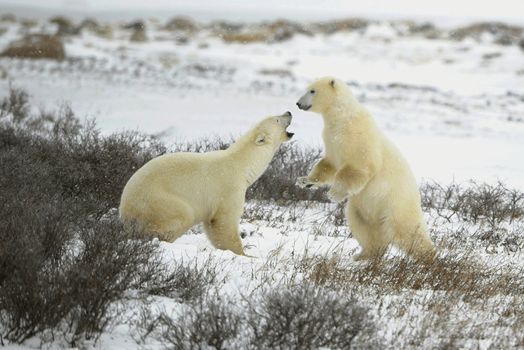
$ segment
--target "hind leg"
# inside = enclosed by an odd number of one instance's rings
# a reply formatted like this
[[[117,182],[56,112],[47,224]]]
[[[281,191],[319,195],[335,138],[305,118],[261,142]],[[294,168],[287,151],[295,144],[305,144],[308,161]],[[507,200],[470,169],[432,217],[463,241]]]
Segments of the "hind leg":
[[[150,229],[159,239],[169,242],[173,242],[182,235],[194,225],[194,216],[192,208],[182,200],[174,198],[166,198],[158,203],[162,203],[155,208],[152,207]]]
[[[417,260],[427,260],[429,261],[435,257],[435,248],[427,232],[426,225],[420,220],[415,221],[411,220],[396,220],[391,224],[395,231],[394,234],[394,244],[397,246],[407,254]]]
[[[215,248],[225,250],[229,250],[238,255],[245,255],[242,244],[239,231],[239,223],[242,212],[243,206],[240,209],[236,208],[223,208],[219,209],[212,219],[204,223],[204,227],[206,231],[208,238]]]
[[[385,228],[384,224],[379,221],[373,223],[366,219],[360,214],[358,209],[349,202],[347,206],[347,218],[353,235],[360,245],[363,250],[352,257],[355,261],[368,259],[379,258],[386,252],[387,248],[391,241],[391,234]]]

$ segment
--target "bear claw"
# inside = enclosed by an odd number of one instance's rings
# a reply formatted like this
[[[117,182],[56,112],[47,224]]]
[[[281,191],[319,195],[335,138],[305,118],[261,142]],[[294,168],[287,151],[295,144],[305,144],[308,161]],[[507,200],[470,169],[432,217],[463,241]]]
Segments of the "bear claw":
[[[317,186],[317,185],[309,180],[307,176],[303,176],[305,177],[299,177],[297,180],[297,185],[302,188],[306,188],[310,189],[318,187]]]

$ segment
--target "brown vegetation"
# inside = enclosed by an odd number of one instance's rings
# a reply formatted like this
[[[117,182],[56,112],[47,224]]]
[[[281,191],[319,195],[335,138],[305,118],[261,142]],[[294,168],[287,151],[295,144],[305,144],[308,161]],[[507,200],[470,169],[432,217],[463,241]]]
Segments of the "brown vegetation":
[[[66,56],[64,46],[60,38],[56,36],[52,36],[40,34],[33,34],[25,37],[10,44],[0,55],[0,56],[16,58],[43,59],[63,60]]]

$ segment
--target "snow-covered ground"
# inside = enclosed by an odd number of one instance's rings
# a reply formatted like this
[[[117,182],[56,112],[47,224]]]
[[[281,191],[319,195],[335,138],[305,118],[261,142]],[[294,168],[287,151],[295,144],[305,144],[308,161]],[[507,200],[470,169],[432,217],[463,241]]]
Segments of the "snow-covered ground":
[[[213,134],[221,136],[237,135],[264,116],[290,110],[294,115],[295,142],[306,145],[321,145],[320,135],[321,121],[318,116],[297,110],[295,103],[310,81],[320,76],[334,75],[348,81],[361,101],[370,109],[380,125],[406,155],[419,179],[443,181],[476,179],[491,182],[501,180],[515,187],[524,188],[524,163],[517,161],[524,147],[524,55],[517,45],[506,46],[495,44],[489,34],[476,41],[470,38],[460,41],[441,39],[429,40],[420,36],[402,34],[403,27],[385,22],[374,23],[363,30],[337,32],[332,35],[316,34],[312,37],[298,34],[288,41],[269,43],[226,43],[205,29],[189,35],[162,30],[162,22],[146,21],[148,41],[143,43],[129,42],[131,32],[120,28],[118,22],[113,22],[113,39],[103,39],[89,32],[65,39],[68,59],[63,62],[0,59],[0,67],[8,76],[0,81],[0,94],[4,95],[10,83],[27,89],[36,101],[48,109],[66,101],[80,117],[95,117],[103,132],[131,129],[162,134],[165,141],[182,138],[189,139]],[[20,35],[21,28],[4,22],[7,32],[0,37],[0,49]],[[54,32],[54,26],[42,23],[44,31]],[[31,31],[42,30],[39,25]]]
[[[107,40],[85,30],[80,36],[65,37],[66,61],[58,62],[0,58],[0,71],[8,76],[0,81],[0,96],[5,96],[10,84],[26,89],[43,108],[50,109],[63,102],[70,103],[77,116],[96,119],[103,133],[131,129],[158,134],[168,143],[181,139],[190,140],[212,135],[224,137],[238,135],[263,116],[291,111],[294,117],[291,129],[296,132],[295,143],[306,146],[321,146],[320,131],[322,127],[320,116],[297,110],[295,103],[310,82],[318,76],[334,75],[347,81],[357,96],[369,109],[385,132],[402,150],[420,181],[435,181],[442,183],[475,181],[493,183],[500,180],[511,187],[524,190],[524,163],[521,159],[524,149],[524,51],[516,45],[500,46],[488,35],[475,40],[428,39],[422,36],[402,34],[402,25],[393,25],[388,22],[375,22],[363,30],[343,31],[331,35],[316,33],[312,36],[297,34],[287,41],[268,43],[227,43],[204,28],[187,36],[161,28],[164,22],[150,19],[145,22],[148,41],[139,43],[130,41],[131,31],[121,28],[122,21],[112,21],[113,38]],[[276,282],[295,272],[291,256],[313,255],[326,256],[337,254],[346,258],[359,248],[355,240],[349,238],[346,226],[333,226],[327,213],[335,208],[322,204],[305,209],[280,208],[273,203],[267,211],[286,218],[293,214],[301,219],[291,225],[284,219],[243,220],[241,227],[246,235],[245,244],[254,259],[235,256],[231,253],[213,250],[203,234],[187,234],[172,244],[163,244],[166,260],[204,262],[211,256],[224,266],[223,294],[249,295],[260,281],[271,274]],[[524,261],[521,247],[517,253],[509,253],[502,244],[490,248],[482,242],[474,246],[474,255],[485,266],[501,263],[522,267]],[[122,325],[104,334],[95,348],[128,349],[136,347],[128,325]],[[402,315],[390,315],[387,308],[374,308],[378,324],[388,329],[382,336],[389,339],[405,330]],[[441,241],[462,224],[445,222],[428,214],[433,239]],[[24,31],[18,23],[0,23],[7,30],[0,38],[0,50]],[[357,296],[372,304],[375,298],[388,305],[399,295],[377,296],[365,289]],[[53,32],[56,28],[42,19],[29,31]],[[463,346],[487,349],[493,344],[479,340]],[[419,318],[411,320],[415,325],[425,317],[427,310],[412,311]],[[176,307],[175,301],[163,299],[157,302],[167,308]],[[262,209],[251,202],[247,207],[248,212]],[[148,348],[160,348],[161,344],[147,343]],[[480,7],[480,16],[487,16],[489,11]],[[506,334],[509,330],[499,326],[496,331]],[[451,313],[460,318],[460,308]],[[438,246],[444,250],[448,245],[445,241]],[[498,17],[512,16],[511,11]],[[62,2],[48,1],[53,6]],[[510,230],[517,230],[519,221]],[[288,210],[299,210],[291,215]]]

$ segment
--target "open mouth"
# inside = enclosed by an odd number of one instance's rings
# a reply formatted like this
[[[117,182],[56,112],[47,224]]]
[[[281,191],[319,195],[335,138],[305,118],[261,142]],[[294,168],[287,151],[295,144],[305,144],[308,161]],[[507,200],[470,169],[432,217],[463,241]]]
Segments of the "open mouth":
[[[286,134],[289,139],[291,139],[294,135],[295,134],[291,132],[287,132],[286,130]]]

